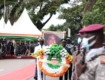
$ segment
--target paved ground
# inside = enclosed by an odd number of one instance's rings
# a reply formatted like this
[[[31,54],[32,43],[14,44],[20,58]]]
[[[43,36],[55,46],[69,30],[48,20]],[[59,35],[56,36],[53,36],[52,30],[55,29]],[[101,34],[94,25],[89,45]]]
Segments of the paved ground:
[[[60,80],[58,78],[54,78],[52,77],[46,76],[46,80]],[[34,79],[33,78],[33,77],[28,80],[36,80]]]
[[[0,74],[1,74],[15,70],[25,66],[29,64],[34,63],[34,59],[0,59]]]
[[[0,74],[6,73],[20,68],[33,63],[36,61],[33,59],[0,59]],[[57,78],[51,78],[53,77],[46,76],[46,80],[60,80]],[[28,80],[34,80],[33,77]]]

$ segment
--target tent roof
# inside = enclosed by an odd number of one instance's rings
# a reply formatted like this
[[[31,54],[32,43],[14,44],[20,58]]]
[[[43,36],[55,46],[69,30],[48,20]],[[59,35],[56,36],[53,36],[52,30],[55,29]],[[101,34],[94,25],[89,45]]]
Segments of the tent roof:
[[[12,32],[16,33],[17,34],[26,34],[37,35],[35,36],[41,35],[41,31],[37,29],[37,28],[32,22],[28,14],[26,9],[24,9],[21,15],[17,21],[13,26]]]
[[[2,31],[4,33],[9,33],[12,27],[11,22],[10,24],[10,20],[8,20],[6,24],[5,25],[5,26]]]
[[[31,37],[29,38],[41,36],[41,34],[42,34],[40,30],[37,29],[37,28],[32,22],[28,14],[26,9],[24,9],[21,15],[15,24],[12,26],[11,25],[10,21],[7,22],[7,24],[5,24],[5,28],[3,24],[4,22],[3,16],[0,22],[0,26],[1,24],[0,29],[0,36],[3,37],[11,37],[9,36],[14,37]]]
[[[0,21],[0,33],[3,32],[4,26],[4,18],[2,17]]]

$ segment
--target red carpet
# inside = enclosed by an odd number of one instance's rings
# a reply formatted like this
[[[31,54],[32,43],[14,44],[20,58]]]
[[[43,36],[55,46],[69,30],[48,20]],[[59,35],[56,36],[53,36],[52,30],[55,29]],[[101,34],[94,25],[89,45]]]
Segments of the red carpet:
[[[35,63],[31,64],[27,66],[21,68],[14,71],[10,72],[0,75],[0,80],[27,80],[33,76],[35,72]]]

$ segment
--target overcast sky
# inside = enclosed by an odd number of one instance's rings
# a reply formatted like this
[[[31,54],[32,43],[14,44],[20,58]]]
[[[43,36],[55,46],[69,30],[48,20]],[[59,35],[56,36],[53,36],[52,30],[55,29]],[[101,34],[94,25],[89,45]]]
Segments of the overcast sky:
[[[47,29],[48,28],[52,25],[64,24],[63,23],[67,20],[59,19],[58,20],[59,13],[57,13],[57,14],[52,16],[52,17],[49,21],[43,28],[43,29]],[[47,19],[49,17],[47,16],[44,18]]]
[[[59,23],[59,25],[64,23],[66,20],[62,19],[58,19],[59,13],[57,12],[56,14],[52,16],[52,17],[49,21],[43,28],[43,29],[47,29],[48,28],[52,25],[58,25]],[[64,4],[60,7],[64,7],[67,8],[71,6],[68,4]],[[48,15],[46,16],[45,17],[43,21],[44,21],[50,16]]]

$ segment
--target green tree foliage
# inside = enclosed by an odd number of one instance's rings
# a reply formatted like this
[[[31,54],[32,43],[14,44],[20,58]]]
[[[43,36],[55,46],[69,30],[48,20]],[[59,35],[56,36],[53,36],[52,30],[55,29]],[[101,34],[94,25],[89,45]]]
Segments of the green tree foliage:
[[[79,30],[82,26],[82,21],[81,23],[82,17],[82,13],[81,12],[83,9],[81,5],[78,5],[72,8],[62,9],[61,12],[62,10],[62,14],[58,17],[61,19],[66,19],[66,21],[63,26],[64,26],[67,31],[67,28],[70,28],[72,32],[72,34],[73,34]]]
[[[105,8],[104,10],[105,6],[105,0],[97,0],[97,1],[93,6],[92,10],[88,12],[83,15],[83,21],[85,25],[94,24],[104,24],[105,26],[105,20],[104,22],[105,18]]]
[[[6,20],[9,18],[10,19],[12,24],[18,19],[22,12],[25,7],[28,9],[29,15],[33,22],[37,27],[37,28],[42,29],[45,24],[50,20],[53,14],[56,14],[56,12],[60,6],[60,5],[68,2],[70,0],[5,0],[6,6],[6,12],[8,8],[9,13],[6,13],[8,14],[8,18],[7,15],[5,16],[7,17]],[[3,8],[4,4],[4,0],[0,0],[0,6],[1,16],[3,15],[3,11],[2,11],[4,7]],[[50,14],[48,15],[50,15],[48,19],[46,21],[42,22],[42,21],[46,15]]]
[[[52,25],[46,30],[51,31],[65,31],[66,30],[64,26],[65,25],[55,25],[57,26]]]
[[[73,35],[78,33],[78,29],[79,30],[84,26],[86,26],[92,24],[96,24],[100,23],[98,24],[104,24],[105,26],[105,20],[104,22],[105,18],[105,9],[104,11],[105,5],[105,0],[82,0],[82,4],[79,5],[75,5],[70,8],[64,9],[65,8],[61,9],[62,14],[58,17],[61,19],[65,19],[67,21],[64,23],[64,27],[67,28],[65,29],[70,28],[72,32],[72,36]]]
[[[57,26],[52,25],[46,30],[53,31],[57,31]]]

